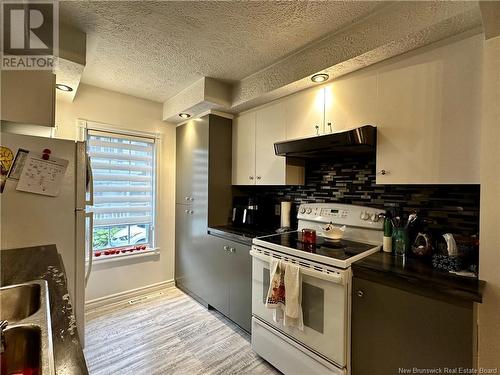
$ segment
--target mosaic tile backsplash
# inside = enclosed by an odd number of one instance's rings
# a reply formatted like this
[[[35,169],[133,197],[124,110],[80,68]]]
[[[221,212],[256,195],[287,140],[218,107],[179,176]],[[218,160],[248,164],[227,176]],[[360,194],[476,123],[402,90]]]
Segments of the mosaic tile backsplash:
[[[277,203],[281,201],[291,201],[298,204],[316,202],[335,202],[361,205],[395,211],[403,216],[416,210],[421,218],[425,218],[424,229],[433,232],[448,232],[466,235],[473,235],[479,233],[479,219],[480,185],[376,185],[375,162],[374,157],[345,159],[337,163],[329,161],[307,161],[306,166],[305,186],[261,186],[237,187],[235,193],[271,200]]]

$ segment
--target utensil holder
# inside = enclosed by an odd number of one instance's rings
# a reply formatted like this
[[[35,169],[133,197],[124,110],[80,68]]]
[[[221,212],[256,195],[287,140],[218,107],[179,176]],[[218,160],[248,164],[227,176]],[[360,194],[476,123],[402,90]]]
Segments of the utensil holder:
[[[392,236],[393,240],[393,245],[392,243],[394,254],[397,256],[406,256],[408,253],[410,248],[408,228],[394,228]]]

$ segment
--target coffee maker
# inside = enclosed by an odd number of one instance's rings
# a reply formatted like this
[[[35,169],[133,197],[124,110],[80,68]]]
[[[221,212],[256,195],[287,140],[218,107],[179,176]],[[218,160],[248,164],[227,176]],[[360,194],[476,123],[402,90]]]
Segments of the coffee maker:
[[[260,197],[259,198],[252,196],[235,196],[233,199],[233,207],[231,221],[233,226],[241,227],[262,228],[271,228],[276,225],[273,221],[274,211],[274,205],[272,200]]]

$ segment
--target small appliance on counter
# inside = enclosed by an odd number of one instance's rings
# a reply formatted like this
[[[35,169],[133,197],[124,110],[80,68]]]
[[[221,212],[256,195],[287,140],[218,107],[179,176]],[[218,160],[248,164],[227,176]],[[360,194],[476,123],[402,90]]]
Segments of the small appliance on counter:
[[[280,224],[280,217],[275,212],[274,202],[270,198],[266,198],[250,196],[235,196],[233,199],[233,206],[231,220],[231,225],[235,227],[274,229],[278,228]]]
[[[211,226],[207,229],[210,234],[231,240],[250,244],[253,238],[274,234],[280,223],[280,218],[279,213],[276,209],[274,202],[270,199],[245,196],[233,196],[233,206],[230,217],[226,225]]]
[[[479,247],[477,236],[468,236],[450,233],[445,233],[437,240],[436,251],[432,256],[432,264],[435,269],[455,273],[462,276],[477,277],[478,252],[478,245]]]

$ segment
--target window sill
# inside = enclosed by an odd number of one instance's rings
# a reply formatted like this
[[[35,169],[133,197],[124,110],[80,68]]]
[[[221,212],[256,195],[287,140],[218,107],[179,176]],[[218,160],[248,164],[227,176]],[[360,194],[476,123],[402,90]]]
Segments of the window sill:
[[[135,258],[159,255],[160,253],[160,248],[149,248],[145,250],[131,252],[107,255],[102,255],[98,257],[94,256],[92,260],[94,264],[99,263],[104,263],[111,262],[128,259]]]

